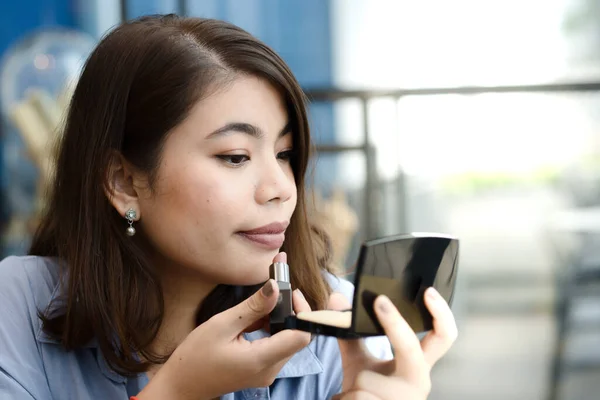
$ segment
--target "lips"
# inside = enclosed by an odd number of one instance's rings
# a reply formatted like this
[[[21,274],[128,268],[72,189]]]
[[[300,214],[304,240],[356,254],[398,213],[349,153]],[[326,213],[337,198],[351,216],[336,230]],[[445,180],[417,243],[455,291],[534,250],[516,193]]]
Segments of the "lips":
[[[277,222],[249,230],[237,232],[237,234],[251,243],[257,246],[270,250],[274,250],[278,249],[283,245],[285,238],[285,231],[289,223],[287,222]]]

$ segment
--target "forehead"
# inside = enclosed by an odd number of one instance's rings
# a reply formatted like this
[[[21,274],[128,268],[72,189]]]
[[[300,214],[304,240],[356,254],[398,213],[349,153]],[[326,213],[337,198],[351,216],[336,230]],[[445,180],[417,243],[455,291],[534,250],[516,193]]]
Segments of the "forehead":
[[[229,123],[240,122],[249,123],[259,127],[267,133],[278,132],[288,122],[288,114],[283,97],[275,87],[264,80],[253,76],[241,76],[231,81],[214,91],[207,97],[200,100],[192,109],[187,119],[188,124],[205,127],[201,130],[207,133]]]

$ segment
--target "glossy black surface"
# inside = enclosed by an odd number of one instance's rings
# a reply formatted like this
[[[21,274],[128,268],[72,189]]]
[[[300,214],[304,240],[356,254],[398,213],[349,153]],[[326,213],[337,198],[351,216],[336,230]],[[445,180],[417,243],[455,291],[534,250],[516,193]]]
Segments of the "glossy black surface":
[[[382,334],[382,330],[374,316],[372,304],[376,295],[384,294],[389,297],[416,333],[432,329],[432,318],[424,303],[424,291],[432,285],[451,305],[456,282],[458,267],[458,239],[442,235],[410,235],[382,239],[369,242],[364,245],[360,254],[356,276],[352,327],[357,333],[365,335]]]
[[[304,330],[318,334],[341,337],[361,337],[385,334],[375,316],[373,309],[373,300],[382,293],[389,297],[416,333],[432,329],[432,318],[424,303],[424,291],[431,286],[435,287],[448,303],[452,303],[457,278],[459,254],[459,240],[450,236],[438,234],[408,234],[383,238],[366,242],[362,245],[355,275],[355,291],[352,312],[352,323],[350,328],[339,328],[298,320],[294,317],[290,317],[285,321],[288,328]]]

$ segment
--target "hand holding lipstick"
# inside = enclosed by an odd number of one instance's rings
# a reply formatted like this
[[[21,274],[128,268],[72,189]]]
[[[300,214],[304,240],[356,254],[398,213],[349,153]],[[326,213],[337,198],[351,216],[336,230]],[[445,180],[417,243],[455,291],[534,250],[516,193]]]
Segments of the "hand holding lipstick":
[[[264,321],[275,307],[278,301],[279,289],[271,278],[261,289],[245,301],[234,307],[216,315],[190,333],[141,393],[137,396],[139,400],[168,399],[187,400],[210,399],[246,388],[270,386],[283,366],[294,354],[309,344],[311,335],[302,331],[284,330],[272,336],[250,342],[244,338],[243,333]],[[296,290],[293,294],[294,312],[310,311],[310,307],[302,295]],[[286,253],[278,253],[273,262],[287,262]]]

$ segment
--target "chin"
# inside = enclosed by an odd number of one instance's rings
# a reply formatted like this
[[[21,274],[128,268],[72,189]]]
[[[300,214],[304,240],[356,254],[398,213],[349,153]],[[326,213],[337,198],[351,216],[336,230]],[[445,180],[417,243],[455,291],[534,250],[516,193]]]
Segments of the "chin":
[[[234,279],[224,279],[220,283],[235,286],[248,286],[261,285],[265,283],[269,279],[269,275],[266,275],[262,277],[237,277]]]
[[[263,284],[269,279],[269,267],[272,263],[274,258],[278,253],[278,250],[273,251],[272,254],[254,254],[246,250],[241,252],[236,248],[224,263],[229,268],[215,268],[210,271],[214,274],[212,279],[222,284],[241,286],[247,286]]]
[[[269,279],[269,270],[267,265],[264,270],[259,272],[255,270],[251,271],[244,271],[247,273],[241,273],[238,271],[236,271],[234,276],[224,276],[221,282],[229,285],[242,286],[250,286],[254,285],[263,284]]]

